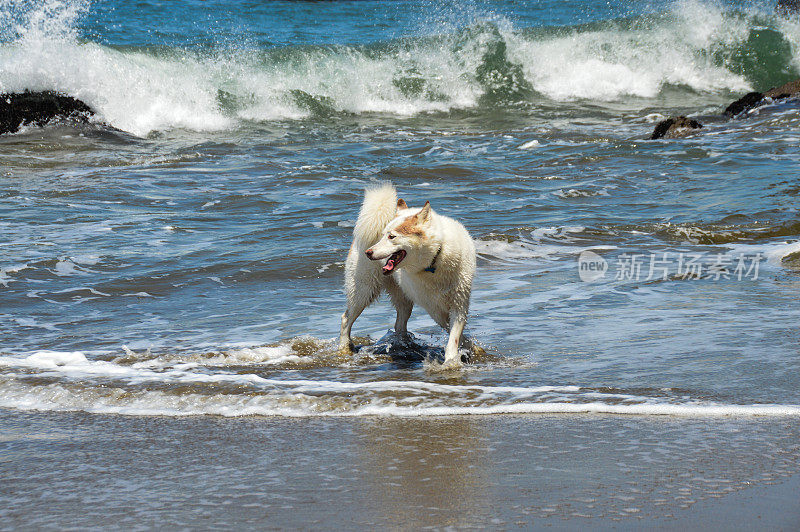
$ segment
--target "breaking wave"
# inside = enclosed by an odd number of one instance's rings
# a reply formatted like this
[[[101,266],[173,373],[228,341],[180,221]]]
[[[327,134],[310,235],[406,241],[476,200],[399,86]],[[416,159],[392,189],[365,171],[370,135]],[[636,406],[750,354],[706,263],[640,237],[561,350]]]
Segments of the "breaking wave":
[[[570,384],[502,385],[421,380],[384,380],[372,371],[369,379],[317,378],[299,373],[317,368],[369,365],[390,361],[398,352],[408,354],[406,345],[399,351],[387,343],[363,346],[356,357],[336,358],[331,343],[309,338],[298,338],[272,345],[185,356],[138,354],[129,350],[119,357],[88,356],[81,352],[40,351],[25,355],[0,355],[0,407],[24,410],[67,411],[130,415],[186,416],[190,415],[307,417],[312,416],[431,416],[511,414],[575,414],[579,413],[705,417],[732,416],[800,416],[800,405],[766,404],[728,404],[690,397],[685,390],[592,388]],[[477,365],[493,362],[491,355],[480,355]]]
[[[765,13],[727,10],[714,3],[691,0],[677,2],[666,12],[574,26],[519,29],[509,22],[476,20],[459,29],[432,36],[407,38],[361,46],[302,46],[255,49],[214,48],[202,51],[164,46],[156,49],[103,45],[84,38],[75,30],[77,20],[91,7],[85,2],[49,2],[35,8],[29,3],[0,3],[0,8],[13,22],[3,32],[0,47],[0,92],[30,90],[59,90],[81,99],[98,111],[100,120],[141,137],[157,130],[181,129],[211,131],[237,127],[244,123],[321,118],[345,114],[383,113],[400,117],[465,109],[530,106],[576,100],[609,101],[662,97],[666,92],[716,94],[760,88],[799,76],[800,25]]]

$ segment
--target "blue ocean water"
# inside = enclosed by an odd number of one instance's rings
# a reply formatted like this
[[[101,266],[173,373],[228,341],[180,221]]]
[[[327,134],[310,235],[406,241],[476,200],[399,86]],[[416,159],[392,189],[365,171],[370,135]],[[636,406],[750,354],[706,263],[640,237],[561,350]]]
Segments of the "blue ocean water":
[[[262,2],[60,1],[3,3],[0,91],[55,90],[82,99],[98,112],[89,124],[57,122],[0,138],[0,329],[0,408],[158,415],[405,415],[525,412],[600,412],[651,415],[799,415],[797,300],[799,107],[792,101],[765,106],[744,119],[722,119],[724,106],[749,90],[763,90],[800,77],[800,23],[777,15],[767,2],[606,2],[436,1]],[[430,200],[436,211],[460,219],[473,235],[480,254],[468,332],[488,350],[457,375],[439,375],[417,359],[385,353],[387,341],[373,345],[394,323],[387,301],[370,308],[354,327],[365,346],[351,359],[332,348],[343,306],[343,263],[365,185],[390,179],[411,206]],[[700,135],[669,141],[647,141],[657,120],[685,113],[706,124]],[[410,327],[430,357],[446,339],[424,312],[415,311]],[[584,282],[579,267],[589,252],[609,269],[602,278]]]

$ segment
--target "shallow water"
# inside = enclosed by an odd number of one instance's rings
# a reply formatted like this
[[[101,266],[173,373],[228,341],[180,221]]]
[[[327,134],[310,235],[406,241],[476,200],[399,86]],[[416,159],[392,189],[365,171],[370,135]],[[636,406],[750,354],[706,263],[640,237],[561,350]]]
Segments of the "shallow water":
[[[593,410],[636,413],[750,413],[798,415],[796,270],[783,258],[798,250],[796,105],[774,105],[745,120],[712,122],[703,136],[674,142],[644,140],[657,117],[689,109],[712,117],[737,92],[764,85],[741,55],[764,55],[773,38],[789,49],[780,67],[763,75],[773,84],[796,74],[796,26],[752,5],[669,3],[641,12],[628,5],[562,11],[558,24],[542,16],[544,6],[472,4],[464,14],[445,4],[370,4],[369,9],[391,21],[366,28],[356,5],[345,2],[327,5],[280,3],[256,9],[236,36],[217,30],[244,18],[228,8],[199,35],[208,5],[186,6],[182,23],[157,4],[141,7],[163,34],[130,20],[128,8],[52,3],[45,9],[6,8],[20,23],[0,52],[3,90],[58,89],[83,98],[100,111],[96,125],[31,128],[2,139],[3,184],[2,349],[3,395],[6,406],[136,413],[395,414]],[[475,237],[480,255],[469,331],[491,354],[456,376],[432,376],[421,363],[394,363],[390,357],[335,357],[327,340],[337,334],[343,261],[364,185],[389,178],[412,206],[429,199],[438,211],[461,219]],[[385,303],[370,310],[355,326],[359,334],[381,338],[392,321]],[[581,283],[576,258],[591,249],[609,263],[604,279]],[[723,278],[684,279],[682,262],[698,254],[705,270],[721,260],[728,265]],[[416,312],[411,326],[424,344],[435,346],[445,339],[423,312]],[[676,29],[693,34],[690,40],[661,40]],[[623,261],[637,253],[641,269],[626,271]],[[326,39],[326,21],[335,21],[342,29]],[[406,391],[406,381],[437,385]],[[121,20],[133,24],[130,32],[116,29]],[[292,25],[282,22],[289,11],[298,19]]]
[[[167,9],[159,2],[0,4],[13,23],[4,26],[0,48],[0,91],[60,90],[84,100],[99,112],[90,125],[59,123],[0,137],[0,407],[11,410],[65,411],[144,416],[408,416],[519,413],[597,413],[681,416],[687,434],[695,434],[694,418],[768,416],[793,428],[800,413],[798,340],[800,220],[797,209],[800,117],[796,101],[768,106],[744,119],[724,121],[719,115],[728,103],[750,89],[764,89],[800,77],[800,24],[775,17],[767,3],[408,2],[252,3],[185,2]],[[456,374],[430,371],[446,337],[419,308],[409,323],[419,345],[410,347],[385,334],[394,321],[387,300],[367,310],[354,326],[363,346],[354,357],[341,357],[331,347],[343,308],[343,263],[365,185],[390,179],[412,207],[429,199],[436,211],[460,219],[476,239],[479,259],[468,332],[487,350]],[[656,121],[683,112],[707,124],[702,135],[674,141],[646,141]],[[588,250],[609,267],[604,278],[582,282],[578,259]]]

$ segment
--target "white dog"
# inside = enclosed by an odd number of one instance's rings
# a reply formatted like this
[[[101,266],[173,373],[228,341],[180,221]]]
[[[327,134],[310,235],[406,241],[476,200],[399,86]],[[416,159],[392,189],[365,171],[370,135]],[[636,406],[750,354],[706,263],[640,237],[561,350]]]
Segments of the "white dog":
[[[354,231],[354,238],[345,265],[345,286],[349,306],[342,317],[339,345],[342,350],[352,350],[351,333],[352,325],[366,307],[372,303],[384,289],[388,293],[397,311],[395,333],[407,334],[407,324],[414,304],[423,306],[438,325],[450,331],[445,353],[444,367],[458,367],[461,363],[458,351],[467,317],[473,277],[476,267],[476,254],[473,240],[465,228],[459,222],[434,212],[427,201],[422,208],[409,208],[402,199],[397,200],[395,188],[388,182],[377,187],[367,189]]]

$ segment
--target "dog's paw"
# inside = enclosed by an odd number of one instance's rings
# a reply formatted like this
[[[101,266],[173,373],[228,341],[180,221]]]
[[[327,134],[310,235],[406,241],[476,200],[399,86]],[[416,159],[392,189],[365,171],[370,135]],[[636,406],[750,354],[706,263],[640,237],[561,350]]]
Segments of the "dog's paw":
[[[344,355],[350,355],[354,354],[355,350],[355,344],[351,341],[349,342],[341,342],[337,350],[337,354]]]
[[[425,369],[430,372],[434,373],[447,372],[459,371],[463,369],[463,364],[460,359],[453,359],[451,360],[446,360],[443,362],[433,361],[426,364]]]

